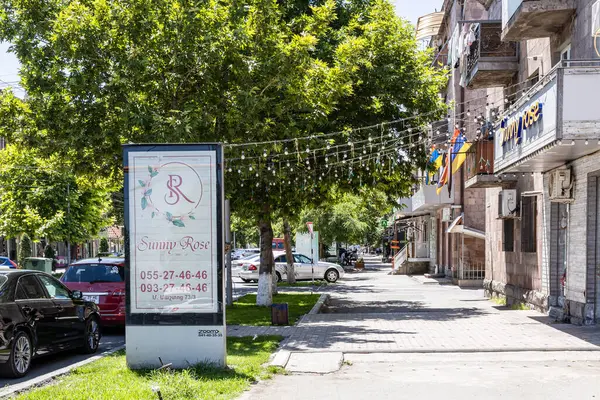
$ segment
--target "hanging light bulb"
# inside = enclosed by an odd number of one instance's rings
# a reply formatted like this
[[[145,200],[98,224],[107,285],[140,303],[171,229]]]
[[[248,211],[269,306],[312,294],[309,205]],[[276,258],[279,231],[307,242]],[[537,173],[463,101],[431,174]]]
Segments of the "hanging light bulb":
[[[267,170],[270,171],[271,169],[270,165],[269,167],[268,165]]]
[[[310,153],[310,150],[308,146],[306,149],[306,153]]]
[[[504,101],[506,102],[504,103],[509,103],[509,101],[508,97],[505,97]]]
[[[327,143],[326,148],[329,150],[331,146],[330,143]]]
[[[228,172],[232,172],[232,168],[230,166],[228,169]],[[587,143],[586,142],[586,144],[587,144]]]
[[[240,173],[241,173],[241,169],[238,169],[237,172]]]
[[[585,145],[588,145],[589,143],[588,139],[585,140]]]
[[[253,167],[251,166],[249,166],[249,171],[252,171],[253,169]]]
[[[288,151],[286,147],[284,150],[284,154],[287,155],[288,155]]]
[[[241,184],[241,187],[245,186],[244,185],[243,181]]]
[[[369,143],[370,142],[372,141],[372,137],[370,135],[368,138]]]
[[[276,173],[274,169],[272,171],[273,176],[274,175],[276,174]]]
[[[471,114],[470,110],[467,110],[467,116],[470,116]]]
[[[363,149],[363,154],[366,154],[367,153],[366,149]]]
[[[572,140],[571,145],[574,146],[575,144],[575,140]]]
[[[263,157],[266,158],[267,157],[267,153],[266,148],[263,152]]]
[[[257,182],[256,185],[256,187],[259,187],[260,184]]]
[[[242,150],[241,159],[244,160],[245,159],[245,155],[243,151]]]
[[[328,162],[328,157],[325,157],[325,162]]]
[[[259,177],[259,174],[257,172],[255,176],[258,177]]]

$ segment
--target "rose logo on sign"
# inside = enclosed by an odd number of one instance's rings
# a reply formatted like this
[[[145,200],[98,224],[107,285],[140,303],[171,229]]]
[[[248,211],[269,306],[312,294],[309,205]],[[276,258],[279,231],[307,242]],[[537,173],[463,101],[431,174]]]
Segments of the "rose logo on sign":
[[[193,167],[181,162],[169,162],[156,167],[148,166],[148,179],[138,181],[142,196],[140,205],[142,210],[152,210],[151,218],[160,217],[164,218],[170,223],[178,227],[185,227],[185,220],[195,220],[194,212],[202,200],[202,180]]]

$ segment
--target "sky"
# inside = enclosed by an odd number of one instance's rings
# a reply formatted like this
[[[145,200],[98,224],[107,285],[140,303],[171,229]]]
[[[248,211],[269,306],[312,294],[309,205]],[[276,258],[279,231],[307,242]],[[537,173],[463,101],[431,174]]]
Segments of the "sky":
[[[418,18],[423,15],[439,10],[442,6],[443,0],[391,0],[396,8],[396,13],[400,16],[408,19],[411,23],[416,24]],[[6,86],[2,82],[13,82],[18,79],[17,75],[19,67],[19,63],[14,55],[7,52],[9,45],[8,43],[0,43],[0,87]]]

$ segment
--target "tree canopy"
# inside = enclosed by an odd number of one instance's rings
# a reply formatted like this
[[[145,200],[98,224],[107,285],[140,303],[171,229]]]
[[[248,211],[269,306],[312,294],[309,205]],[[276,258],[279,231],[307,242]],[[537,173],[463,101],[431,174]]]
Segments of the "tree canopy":
[[[0,0],[0,40],[9,40],[22,65],[22,85],[29,95],[25,105],[6,98],[0,102],[0,124],[10,141],[37,148],[42,154],[63,156],[79,169],[118,182],[121,178],[121,145],[125,143],[155,143],[226,142],[226,189],[234,211],[250,215],[259,225],[264,248],[260,274],[272,271],[271,239],[274,215],[292,216],[305,206],[322,204],[334,184],[340,192],[355,192],[366,184],[394,197],[408,194],[414,166],[426,166],[424,124],[443,116],[443,103],[438,94],[446,79],[443,73],[431,67],[431,54],[418,49],[412,25],[394,15],[393,6],[386,0],[249,1],[133,0],[66,1],[60,0]]]
[[[110,219],[105,218],[109,208],[109,199],[108,194],[111,187],[100,179],[96,179],[93,183],[82,177],[78,177],[56,157],[46,158],[41,156],[33,149],[22,149],[15,145],[8,145],[0,154],[0,178],[2,194],[0,198],[0,235],[8,237],[17,237],[24,233],[35,239],[46,238],[59,241],[70,240],[75,243],[84,241],[98,234],[100,229],[110,224]]]

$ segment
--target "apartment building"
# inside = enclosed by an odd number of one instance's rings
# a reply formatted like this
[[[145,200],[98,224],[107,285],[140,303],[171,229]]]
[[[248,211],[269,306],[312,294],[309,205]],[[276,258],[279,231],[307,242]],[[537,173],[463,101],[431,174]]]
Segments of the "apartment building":
[[[450,80],[444,96],[451,107],[447,120],[432,124],[431,137],[440,150],[452,154],[452,134],[458,129],[471,145],[465,163],[452,176],[449,201],[429,213],[432,226],[436,226],[435,253],[430,262],[432,267],[456,278],[477,278],[479,262],[483,263],[485,272],[483,285],[488,295],[506,298],[507,304],[522,303],[560,319],[579,324],[590,324],[600,321],[600,141],[600,113],[596,98],[600,92],[600,0],[446,0],[442,5],[442,12],[421,18],[417,31],[426,25],[431,34],[430,45],[436,49],[435,65],[449,67]],[[410,211],[398,217],[412,218]]]

